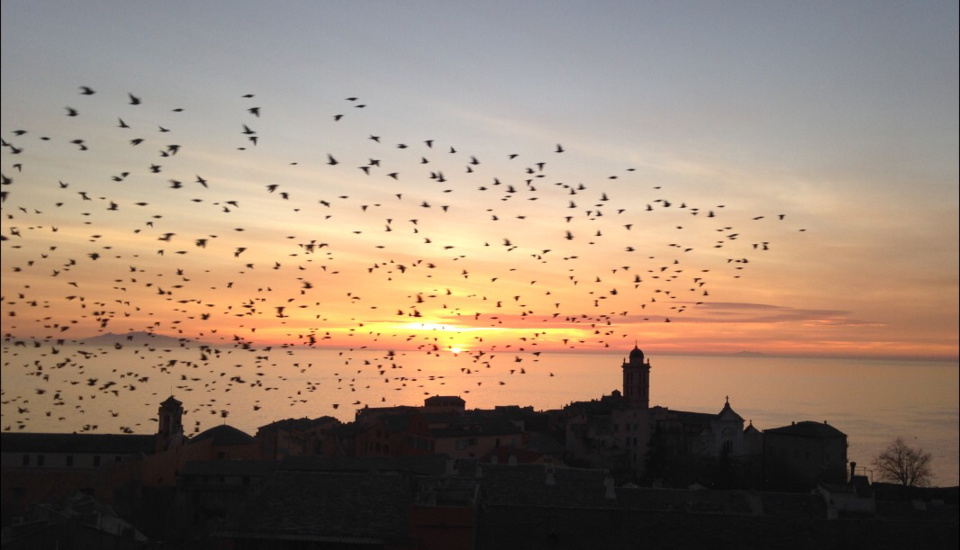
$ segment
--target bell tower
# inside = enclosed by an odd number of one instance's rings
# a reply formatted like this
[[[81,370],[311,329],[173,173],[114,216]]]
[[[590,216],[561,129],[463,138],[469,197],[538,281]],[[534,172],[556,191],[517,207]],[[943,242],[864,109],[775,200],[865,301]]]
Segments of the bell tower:
[[[649,409],[649,388],[650,364],[649,359],[645,360],[643,353],[636,345],[622,365],[623,377],[623,394],[629,401],[631,407]]]
[[[162,452],[181,443],[183,439],[183,427],[182,423],[183,409],[182,403],[171,396],[160,404],[158,415],[159,425],[156,437],[156,453]]]

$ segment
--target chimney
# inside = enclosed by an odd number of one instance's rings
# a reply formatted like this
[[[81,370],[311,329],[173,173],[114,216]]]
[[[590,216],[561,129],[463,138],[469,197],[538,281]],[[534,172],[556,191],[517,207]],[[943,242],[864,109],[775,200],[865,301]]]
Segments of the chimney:
[[[603,483],[605,487],[605,498],[608,500],[615,500],[616,496],[613,477],[607,475],[604,479]]]
[[[856,464],[858,464],[854,461],[850,461],[850,481],[852,482],[855,475]]]

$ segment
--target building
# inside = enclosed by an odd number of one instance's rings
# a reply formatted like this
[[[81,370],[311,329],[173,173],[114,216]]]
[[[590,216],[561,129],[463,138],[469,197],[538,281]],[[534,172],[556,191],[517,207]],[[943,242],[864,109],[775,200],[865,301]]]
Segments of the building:
[[[743,419],[731,406],[728,397],[718,414],[674,410],[660,406],[650,407],[650,384],[651,362],[636,345],[621,365],[623,385],[622,392],[616,390],[598,400],[567,405],[566,444],[568,463],[584,467],[609,469],[620,478],[656,480],[663,478],[673,479],[675,483],[685,484],[699,480],[729,477],[728,472],[721,472],[732,460],[741,464],[733,468],[741,470],[748,457],[759,456],[758,431],[751,425],[745,428]]]
[[[334,435],[335,430],[342,425],[338,419],[328,416],[313,419],[304,418],[279,420],[258,428],[256,438],[260,442],[262,458],[269,460],[279,460],[295,456],[333,456],[342,453]]]
[[[175,487],[186,463],[193,461],[234,460],[260,459],[260,444],[251,436],[226,424],[213,427],[191,438],[183,435],[183,404],[171,395],[158,406],[158,431],[153,435],[73,433],[2,433],[0,459],[2,466],[2,500],[4,517],[15,517],[27,511],[31,503],[50,503],[62,501],[78,492],[86,494],[107,505],[119,507],[131,507],[142,498],[143,490],[150,487]]]
[[[818,482],[843,483],[846,479],[847,457],[847,435],[825,422],[802,421],[786,426],[763,431],[763,472],[765,486],[772,489],[809,489],[815,487]]]
[[[137,486],[132,480],[138,479],[142,472],[143,459],[155,452],[155,439],[154,435],[104,434],[1,433],[0,440],[2,463],[0,470],[0,500],[2,504],[3,524],[17,517],[22,517],[29,512],[32,503],[54,503],[66,500],[79,492],[107,505],[115,506],[126,497],[136,498]]]
[[[492,411],[466,411],[464,399],[454,396],[434,396],[426,399],[423,407],[398,407],[361,409],[357,414],[355,445],[355,455],[359,457],[388,456],[416,456],[432,454],[443,454],[455,458],[477,458],[497,454],[501,448],[518,449],[524,444],[524,409],[496,409]]]

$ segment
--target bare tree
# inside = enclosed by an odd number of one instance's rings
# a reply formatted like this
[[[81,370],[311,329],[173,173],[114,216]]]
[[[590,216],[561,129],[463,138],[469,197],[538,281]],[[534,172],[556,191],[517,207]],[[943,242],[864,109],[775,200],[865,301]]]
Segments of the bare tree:
[[[906,444],[901,437],[898,437],[872,461],[878,472],[879,479],[899,483],[904,486],[924,486],[928,485],[933,476],[930,465],[932,461],[932,455],[918,447],[914,448]]]

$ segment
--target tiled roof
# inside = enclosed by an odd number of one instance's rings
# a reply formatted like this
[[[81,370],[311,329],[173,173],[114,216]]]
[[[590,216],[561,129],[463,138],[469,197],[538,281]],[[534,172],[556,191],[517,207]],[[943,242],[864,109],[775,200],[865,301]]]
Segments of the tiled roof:
[[[463,437],[482,435],[504,435],[517,434],[521,433],[520,428],[508,421],[494,418],[475,417],[468,419],[464,419],[455,423],[452,423],[444,427],[430,429],[431,436],[438,438]]]
[[[2,433],[0,437],[0,444],[3,452],[60,453],[107,454],[152,454],[155,449],[155,435],[115,434],[68,434],[46,433]]]
[[[604,395],[598,400],[572,402],[562,408],[567,414],[596,414],[621,409],[629,408],[630,404],[630,400],[620,395]]]
[[[315,419],[303,418],[291,418],[278,420],[266,425],[258,427],[258,431],[267,431],[273,429],[298,430],[302,431],[311,429],[317,426],[331,424],[335,425],[341,423],[336,418],[328,416],[323,416]]]
[[[788,426],[764,430],[765,434],[769,433],[805,437],[826,438],[837,437],[846,437],[846,434],[828,424],[811,421],[801,421]]]
[[[214,475],[225,476],[266,476],[276,470],[279,462],[275,461],[231,460],[202,460],[186,462],[181,471],[181,475],[186,477]]]
[[[232,446],[256,443],[256,439],[242,431],[229,425],[223,424],[204,431],[191,439],[190,444],[211,439],[214,446]]]
[[[430,406],[445,406],[454,405],[461,406],[465,405],[465,401],[460,396],[447,396],[435,395],[437,396],[432,396],[425,399],[425,405]]]
[[[684,424],[694,425],[698,425],[704,428],[708,428],[718,418],[716,414],[685,411],[678,411],[674,410],[673,412],[676,416],[678,420]]]
[[[278,471],[266,482],[258,496],[240,512],[223,524],[217,536],[240,539],[277,539],[396,545],[408,542],[408,523],[411,503],[413,499],[411,480],[405,475],[394,473],[363,473],[291,471]]]
[[[604,508],[614,506],[615,500],[607,499],[604,481],[608,474],[602,470],[581,469],[547,466],[536,464],[502,465],[483,464],[478,467],[484,504],[516,506],[560,506],[569,507]]]
[[[416,474],[443,475],[447,470],[449,458],[445,455],[427,455],[410,457],[290,457],[278,463],[278,469],[293,471],[338,472],[396,472]]]
[[[618,503],[621,507],[638,510],[741,515],[754,515],[761,511],[760,501],[756,495],[743,491],[717,491],[677,489],[643,488],[618,488],[616,492]]]
[[[472,507],[476,505],[478,480],[472,477],[458,476],[417,476],[414,480],[416,491],[416,504],[423,506],[449,506]]]
[[[817,494],[782,493],[762,492],[757,493],[763,504],[763,512],[765,516],[796,518],[826,518],[826,504],[821,495]]]

